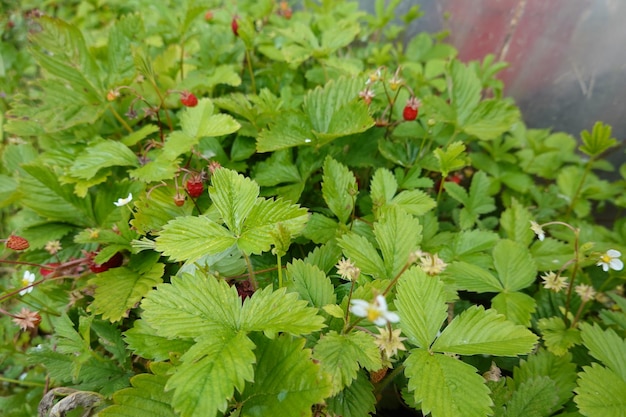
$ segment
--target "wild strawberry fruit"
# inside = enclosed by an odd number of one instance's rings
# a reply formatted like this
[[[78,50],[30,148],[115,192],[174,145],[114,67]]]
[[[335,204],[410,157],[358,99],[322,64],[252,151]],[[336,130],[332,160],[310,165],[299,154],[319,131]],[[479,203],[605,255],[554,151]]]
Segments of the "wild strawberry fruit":
[[[419,107],[421,104],[420,100],[416,99],[414,96],[408,99],[406,104],[403,110],[403,119],[406,121],[412,121],[416,119],[418,115],[419,111]]]
[[[193,175],[190,179],[188,179],[185,186],[188,193],[191,197],[195,199],[202,195],[204,189],[204,185],[201,174],[197,175]]]
[[[122,265],[123,261],[123,255],[119,252],[118,252],[107,261],[102,264],[95,264],[93,261],[93,256],[95,256],[95,253],[92,253],[92,258],[88,261],[90,270],[94,273],[99,273],[104,272],[112,268],[118,267]]]
[[[185,201],[185,196],[179,193],[177,193],[174,197],[174,202],[176,206],[180,207],[184,205]]]
[[[43,266],[39,268],[39,271],[42,276],[45,277],[49,275],[54,273],[57,267],[58,267],[62,264],[54,262],[56,263],[50,263]]]
[[[180,92],[181,96],[180,100],[183,105],[187,107],[194,107],[198,104],[198,100],[196,96],[192,93],[187,91],[182,91],[184,92]]]
[[[239,36],[238,33],[239,26],[238,21],[238,17],[236,16],[234,16],[231,22],[231,27],[233,34],[237,37]]]
[[[209,10],[205,12],[204,18],[206,22],[210,22],[212,21],[214,16],[212,11],[210,10]]]
[[[14,235],[10,235],[6,240],[5,244],[7,248],[18,251],[24,250],[29,248],[29,244],[28,240],[20,236]]]

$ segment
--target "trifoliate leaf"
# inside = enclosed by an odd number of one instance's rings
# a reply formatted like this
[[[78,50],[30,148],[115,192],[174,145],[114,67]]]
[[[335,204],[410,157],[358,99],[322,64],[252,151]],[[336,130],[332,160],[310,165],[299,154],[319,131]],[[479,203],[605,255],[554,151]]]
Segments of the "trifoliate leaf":
[[[228,230],[204,216],[183,216],[173,219],[165,225],[156,240],[156,250],[171,258],[175,262],[181,260],[190,261],[198,260],[201,256],[216,254],[226,250],[236,243],[236,238]]]
[[[490,213],[496,209],[494,198],[489,195],[489,189],[492,181],[482,170],[473,175],[471,185],[468,193],[464,188],[453,182],[445,182],[444,187],[451,197],[463,204],[460,214],[460,225],[462,229],[469,229],[475,224],[481,214]]]
[[[449,417],[453,416],[474,417],[484,417],[491,413],[489,391],[484,379],[476,373],[476,369],[458,359],[440,354],[434,354],[424,349],[413,349],[405,362],[405,374],[408,378],[408,389],[414,392],[415,403],[421,403],[422,412],[426,415],[432,413],[432,417]]]
[[[562,318],[557,317],[539,319],[538,327],[542,335],[542,337],[548,350],[558,356],[566,354],[571,347],[581,342],[581,335],[579,330],[574,328],[567,328]]]
[[[342,249],[347,258],[351,259],[360,270],[364,274],[370,275],[376,278],[387,278],[386,269],[383,260],[370,241],[366,238],[355,233],[347,233],[338,240],[338,244]]]
[[[175,218],[187,216],[191,214],[194,206],[191,201],[186,202],[183,206],[177,206],[174,202],[174,197],[176,193],[174,187],[159,187],[153,189],[150,193],[150,198],[142,198],[136,201],[134,217],[130,222],[135,229],[143,235],[156,231],[160,231],[167,222]]]
[[[111,140],[96,143],[90,146],[81,154],[77,156],[69,170],[69,174],[74,177],[87,180],[93,178],[100,169],[108,167],[119,166],[138,166],[138,158],[128,147],[121,143]]]
[[[172,352],[181,354],[187,351],[194,343],[189,339],[181,338],[171,339],[158,335],[156,330],[150,327],[144,320],[140,319],[135,321],[133,327],[124,333],[125,340],[128,345],[128,349],[132,350],[135,354],[144,358],[156,361],[168,360]]]
[[[430,277],[418,267],[413,267],[404,273],[398,282],[397,293],[395,304],[400,316],[400,327],[411,343],[427,350],[435,338],[447,316],[447,307],[444,288],[443,284],[438,277]]]
[[[169,378],[166,373],[171,367],[171,365],[162,363],[152,363],[151,368],[155,374],[138,374],[131,378],[130,382],[133,387],[123,389],[114,393],[113,398],[114,405],[100,411],[97,415],[105,417],[125,417],[142,415],[154,417],[176,417],[177,415],[172,408],[171,404],[172,398],[172,392],[165,392],[165,386]]]
[[[257,364],[255,371],[253,383],[247,383],[244,391],[241,396],[243,405],[241,411],[241,416],[252,417],[279,416],[304,416],[310,414],[312,405],[321,402],[330,394],[331,386],[328,380],[321,373],[318,365],[312,361],[310,349],[304,349],[305,340],[301,338],[297,339],[286,335],[282,335],[272,340],[258,337],[254,339],[257,346],[255,351]]]
[[[246,382],[255,379],[253,365],[256,360],[253,350],[255,346],[243,331],[236,331],[232,328],[220,328],[209,331],[192,347],[181,357],[182,364],[176,368],[176,372],[171,376],[166,386],[166,390],[174,390],[173,405],[177,412],[183,417],[199,416],[200,415],[210,417],[218,415],[218,411],[224,412],[235,390],[242,392]]]
[[[88,283],[95,286],[94,300],[87,310],[97,314],[101,314],[103,318],[114,322],[118,321],[127,316],[127,311],[140,301],[153,287],[162,282],[162,278],[164,270],[164,264],[156,263],[149,271],[141,273],[125,267],[114,268],[99,274]]]
[[[599,156],[612,147],[617,146],[617,141],[615,138],[611,138],[612,130],[611,126],[603,124],[603,123],[599,121],[594,124],[592,132],[585,130],[581,131],[581,137],[583,144],[578,148],[583,152],[593,158]]]
[[[466,147],[462,142],[458,141],[449,145],[445,150],[445,151],[439,148],[435,149],[434,155],[438,163],[437,170],[442,173],[442,177],[446,177],[449,173],[460,169],[467,165],[466,159],[464,154]],[[457,185],[456,183],[446,182],[446,186],[452,184]]]
[[[194,275],[185,274],[181,277],[172,277],[171,284],[161,284],[144,299],[141,305],[144,311],[143,318],[149,326],[155,329],[158,335],[171,338],[197,338],[211,332],[225,328],[238,329],[240,321],[241,300],[235,288],[211,276],[207,277],[198,273]]]
[[[287,275],[287,290],[299,293],[300,298],[307,301],[310,306],[320,308],[326,305],[336,303],[336,296],[334,292],[334,287],[329,279],[324,272],[314,265],[300,260],[295,260],[288,264],[286,269]]]
[[[241,126],[231,116],[224,114],[214,114],[214,107],[212,101],[207,98],[201,98],[196,106],[185,108],[181,117],[181,126],[184,133],[190,137],[198,139],[204,137],[212,137],[221,136],[236,132]]]
[[[578,386],[575,390],[576,394],[574,401],[583,415],[590,417],[623,417],[626,409],[626,381],[610,370],[601,366],[596,363],[592,363],[592,365],[583,367],[583,372],[579,373]]]
[[[558,398],[556,391],[557,386],[553,380],[547,377],[536,377],[526,381],[519,385],[512,395],[511,399],[506,405],[506,411],[503,416],[510,417],[541,417],[548,416],[553,407],[557,404]]]
[[[526,294],[519,292],[501,292],[492,299],[491,306],[497,311],[513,323],[522,325],[528,327],[530,326],[531,318],[532,313],[536,311],[536,303],[535,299]]]
[[[297,335],[308,334],[324,328],[324,317],[317,315],[317,308],[309,307],[307,301],[299,299],[297,293],[287,293],[285,287],[275,291],[270,286],[258,291],[244,301],[241,311],[241,317],[239,327],[248,331],[262,331],[271,336],[280,332]]]
[[[331,211],[335,214],[341,223],[346,223],[352,213],[358,189],[356,179],[352,173],[347,167],[328,156],[325,160],[323,168],[324,172],[322,180],[322,193],[323,197]]]
[[[514,356],[528,353],[532,350],[538,338],[524,326],[518,325],[506,320],[504,316],[499,314],[494,310],[486,310],[481,306],[472,306],[453,319],[432,346],[432,351],[454,353],[464,355],[482,354],[504,356]]]
[[[499,279],[503,286],[503,289],[511,292],[520,290],[529,286],[535,281],[537,274],[537,270],[529,251],[526,247],[519,243],[511,240],[501,240],[496,245],[493,251],[494,265]]]
[[[626,358],[626,341],[619,336],[611,329],[602,330],[597,324],[591,325],[587,323],[583,323],[580,325],[582,340],[585,346],[589,349],[589,353],[618,375],[626,382],[626,361],[623,360]]]
[[[373,393],[373,386],[363,371],[359,371],[355,380],[347,387],[331,398],[325,400],[329,411],[335,415],[346,417],[361,417],[369,415],[375,412],[376,399]]]
[[[406,265],[410,254],[416,250],[422,239],[422,227],[417,219],[399,208],[390,208],[385,210],[383,215],[374,226],[374,232],[377,242],[379,243],[385,267],[386,273],[385,277],[390,279],[396,277]]]
[[[209,188],[209,193],[212,200],[228,228],[236,235],[240,235],[242,231],[244,221],[254,206],[259,193],[259,186],[253,181],[243,176],[232,170],[222,168],[216,170],[212,176],[212,184]]]
[[[322,336],[314,348],[313,357],[319,361],[322,371],[329,374],[333,389],[331,395],[335,395],[340,392],[343,388],[349,386],[356,377],[360,367],[370,370],[377,370],[382,366],[381,357],[379,349],[375,343],[373,336],[361,331],[356,331],[346,334],[339,334],[335,331],[332,331]]]

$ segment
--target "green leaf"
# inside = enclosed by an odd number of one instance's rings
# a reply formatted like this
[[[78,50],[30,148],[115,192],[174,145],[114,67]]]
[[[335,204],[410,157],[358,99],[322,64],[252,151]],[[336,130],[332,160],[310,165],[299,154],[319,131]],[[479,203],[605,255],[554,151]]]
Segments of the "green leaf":
[[[98,415],[104,417],[127,417],[130,415],[143,415],[157,417],[176,417],[177,415],[171,407],[172,393],[165,392],[165,386],[168,380],[167,372],[171,367],[171,365],[162,363],[152,363],[151,368],[155,374],[138,374],[131,378],[130,382],[133,387],[123,389],[113,394],[113,399],[114,405],[98,412]]]
[[[355,380],[350,385],[334,396],[325,400],[329,411],[335,415],[346,417],[360,417],[369,415],[375,412],[376,399],[373,393],[374,388],[363,371],[359,371]]]
[[[494,198],[489,195],[489,189],[492,182],[482,170],[473,175],[471,185],[468,193],[459,185],[452,182],[446,182],[444,186],[446,190],[452,197],[464,205],[460,213],[460,225],[462,229],[469,229],[475,224],[481,214],[490,213],[496,209]]]
[[[498,279],[490,272],[476,265],[465,262],[454,262],[447,266],[443,273],[445,277],[449,277],[454,280],[459,289],[480,293],[489,292],[499,292],[503,290],[502,285]]]
[[[222,168],[216,170],[212,176],[212,184],[209,188],[209,194],[212,200],[228,228],[236,235],[240,235],[243,229],[243,223],[250,212],[253,208],[259,193],[259,187],[255,182],[243,176],[232,170]]]
[[[398,275],[403,268],[405,268],[409,257],[417,248],[422,238],[422,228],[418,220],[409,214],[400,209],[390,209],[385,211],[379,220],[374,226],[374,234],[380,246],[386,271],[386,277],[390,279]]]
[[[528,353],[532,350],[538,338],[524,326],[518,325],[506,320],[504,316],[493,310],[486,310],[481,306],[471,306],[452,321],[443,331],[432,346],[432,351],[454,353],[466,355],[482,354],[504,356],[515,356]]]
[[[458,123],[463,125],[469,117],[478,104],[480,100],[481,83],[476,73],[472,68],[465,65],[457,60],[453,60],[451,65],[450,72],[452,84],[451,92],[451,103],[456,111]]]
[[[442,174],[443,177],[447,177],[450,172],[460,169],[467,165],[467,163],[464,154],[466,147],[462,142],[458,141],[450,144],[445,150],[445,151],[440,148],[434,149],[434,155],[438,164],[438,169]],[[448,181],[446,185],[451,184]]]
[[[128,345],[128,349],[132,350],[135,354],[147,359],[156,361],[169,360],[172,353],[176,353],[181,354],[187,351],[193,344],[189,339],[181,338],[171,339],[158,335],[155,329],[151,328],[144,320],[140,319],[134,322],[133,327],[124,333],[125,340]]]
[[[314,137],[311,124],[306,115],[299,111],[292,110],[281,113],[269,129],[265,129],[260,132],[257,138],[257,152],[261,153],[274,151],[288,148],[296,146],[309,145],[314,145]]]
[[[578,387],[574,391],[578,394],[574,397],[574,401],[578,406],[578,408],[583,415],[590,417],[623,417],[626,409],[626,382],[616,374],[608,369],[601,366],[596,363],[592,363],[592,365],[583,367],[583,372],[579,373]]]
[[[194,275],[185,274],[181,277],[172,277],[171,284],[158,284],[156,291],[151,291],[142,302],[143,318],[149,326],[155,329],[160,336],[171,338],[198,338],[204,335],[224,329],[240,329],[241,301],[235,288],[230,286],[225,282],[198,273]]]
[[[192,213],[193,207],[193,203],[187,200],[184,205],[179,207],[174,202],[176,191],[174,187],[156,187],[150,193],[150,198],[141,198],[135,202],[135,212],[133,217],[130,221],[131,225],[141,234],[144,235],[159,231],[171,220],[180,217],[188,216]]]
[[[97,314],[101,314],[103,319],[107,319],[113,322],[119,321],[127,315],[128,310],[141,300],[153,287],[162,282],[162,276],[164,272],[164,264],[155,263],[149,271],[141,273],[125,267],[114,268],[99,274],[94,278],[89,281],[89,285],[94,285],[96,288],[93,301],[87,310]]]
[[[401,318],[400,327],[411,343],[424,349],[428,349],[435,338],[447,316],[447,307],[444,288],[443,284],[438,277],[430,277],[418,267],[413,267],[404,273],[399,280],[395,305]]]
[[[181,357],[182,364],[176,368],[176,372],[171,376],[166,386],[166,390],[174,390],[173,401],[173,406],[182,417],[202,415],[207,416],[218,416],[218,411],[223,412],[228,408],[228,401],[233,396],[235,388],[241,393],[247,381],[255,380],[253,365],[256,360],[253,351],[255,345],[246,335],[244,331],[236,331],[232,328],[220,328],[208,332]]]
[[[542,335],[542,337],[548,350],[558,356],[566,354],[571,347],[581,342],[581,335],[579,329],[570,328],[566,327],[565,323],[561,317],[552,317],[550,318],[544,318],[539,320],[538,327]]]
[[[293,183],[303,181],[297,167],[293,162],[292,150],[275,151],[268,159],[257,164],[254,169],[253,179],[261,186],[275,186],[284,183]]]
[[[494,265],[499,279],[503,286],[503,290],[511,292],[518,291],[529,286],[535,281],[537,274],[537,270],[529,250],[524,246],[517,242],[503,239],[496,244],[493,251]]]
[[[338,240],[338,244],[342,249],[347,258],[351,259],[361,271],[361,273],[369,275],[376,278],[386,278],[386,269],[383,260],[372,244],[368,239],[353,232],[351,232],[344,235]]]
[[[492,140],[512,129],[515,124],[520,121],[520,112],[513,102],[500,99],[488,99],[479,103],[467,120],[463,121],[461,125],[464,132],[477,137],[482,140]]]
[[[156,240],[156,250],[176,261],[184,260],[187,261],[194,261],[206,255],[216,254],[226,250],[236,243],[236,238],[226,229],[204,216],[181,216],[172,220],[165,225]]]
[[[626,340],[622,339],[614,330],[610,329],[603,330],[598,324],[581,323],[580,327],[583,344],[588,348],[591,355],[600,361],[624,380],[626,382],[626,363],[623,358],[626,358]]]
[[[404,190],[393,198],[390,204],[392,205],[396,205],[414,216],[422,216],[437,206],[435,200],[426,193],[420,190]]]
[[[126,146],[119,142],[111,141],[103,141],[87,147],[85,152],[77,156],[69,170],[70,174],[75,177],[88,180],[94,177],[101,168],[116,166],[138,166],[138,161],[137,156]]]
[[[287,289],[298,293],[301,299],[306,300],[310,306],[320,308],[328,304],[336,304],[336,296],[334,292],[334,287],[329,279],[324,272],[317,266],[297,259],[288,264],[286,269],[287,275]]]
[[[146,124],[139,129],[122,138],[120,141],[123,144],[129,147],[136,144],[150,135],[154,133],[159,132],[159,127],[154,124]]]
[[[242,126],[230,116],[225,114],[214,114],[214,107],[212,101],[207,98],[201,98],[196,106],[185,108],[181,116],[181,125],[183,133],[190,137],[198,139],[204,137],[213,137],[226,135],[236,132]]]
[[[318,213],[312,213],[310,218],[303,232],[303,235],[315,243],[326,243],[334,239],[338,232],[338,228],[339,226],[336,220],[330,218]]]
[[[617,146],[618,142],[615,138],[611,138],[612,130],[611,126],[603,124],[603,123],[599,121],[594,124],[592,132],[590,134],[587,130],[581,131],[581,138],[583,143],[579,148],[579,150],[593,158],[596,158],[611,148]]]
[[[536,309],[536,303],[535,299],[526,294],[519,292],[501,292],[492,299],[491,304],[492,308],[493,308],[513,323],[523,325],[529,328],[532,314]]]
[[[502,214],[500,218],[500,224],[508,239],[518,242],[525,246],[529,246],[533,241],[535,237],[534,233],[530,228],[530,222],[533,218],[528,210],[516,200],[513,200],[511,207],[507,208]]]
[[[352,173],[347,167],[328,156],[324,162],[322,184],[322,193],[323,197],[331,211],[336,215],[340,222],[345,224],[348,220],[354,208],[354,204],[358,190],[356,179]]]
[[[331,395],[335,395],[352,383],[361,367],[371,371],[375,371],[382,367],[381,357],[379,349],[375,343],[373,336],[361,331],[356,331],[346,334],[339,334],[335,331],[331,331],[322,336],[315,346],[313,356],[320,364],[322,371],[329,374],[333,389]]]
[[[491,400],[489,396],[489,389],[485,384],[485,380],[476,373],[476,369],[458,359],[440,354],[434,354],[424,349],[413,349],[405,362],[405,374],[408,378],[408,389],[414,392],[414,398],[417,403],[421,403],[422,412],[426,415],[430,413],[435,417],[459,416],[468,417],[484,417],[491,413]]]
[[[551,409],[557,404],[558,398],[556,391],[557,386],[553,380],[547,377],[538,377],[528,380],[519,385],[512,395],[511,399],[506,406],[505,417],[542,417],[550,415]]]
[[[273,340],[257,338],[256,358],[257,362],[253,383],[248,382],[242,396],[242,404],[241,415],[248,417],[283,416],[302,416],[309,415],[314,404],[320,403],[330,394],[331,386],[328,380],[322,377],[318,365],[312,361],[310,349],[304,349],[305,340],[292,338],[287,335],[282,335]]]
[[[396,179],[392,172],[384,168],[378,168],[372,177],[370,185],[370,194],[374,208],[381,207],[391,201],[398,189],[398,184]]]
[[[262,331],[269,335],[275,334],[280,332],[301,335],[312,333],[325,327],[323,317],[317,314],[317,309],[308,306],[308,301],[298,299],[298,294],[293,292],[287,293],[285,287],[275,291],[269,286],[261,290],[257,290],[253,295],[245,300],[241,312],[241,317],[238,324],[239,328],[249,331]]]

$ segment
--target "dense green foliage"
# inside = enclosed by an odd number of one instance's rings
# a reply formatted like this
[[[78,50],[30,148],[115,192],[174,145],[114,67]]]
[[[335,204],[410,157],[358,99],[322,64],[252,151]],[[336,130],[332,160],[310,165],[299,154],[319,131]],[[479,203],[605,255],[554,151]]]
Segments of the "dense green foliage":
[[[6,416],[98,415],[103,416],[361,416],[406,412],[437,417],[528,416],[624,417],[626,390],[626,305],[622,253],[626,253],[626,220],[614,215],[626,207],[626,164],[619,168],[619,180],[605,180],[601,172],[615,169],[601,157],[619,145],[601,121],[577,137],[525,127],[519,111],[495,75],[506,66],[489,55],[481,62],[461,63],[442,33],[402,39],[406,26],[420,14],[416,6],[399,25],[394,10],[399,1],[376,1],[375,16],[359,11],[357,2],[306,0],[293,5],[272,0],[106,1],[82,1],[2,6],[0,157],[1,234],[0,321],[0,408]]]

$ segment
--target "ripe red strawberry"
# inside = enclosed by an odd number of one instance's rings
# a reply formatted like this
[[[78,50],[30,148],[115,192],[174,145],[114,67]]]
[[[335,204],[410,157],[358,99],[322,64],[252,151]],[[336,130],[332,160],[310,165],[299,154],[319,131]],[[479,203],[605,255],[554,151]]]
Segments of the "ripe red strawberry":
[[[207,10],[209,11],[206,11],[204,16],[205,20],[205,21],[210,22],[212,21],[214,16],[212,11],[211,10]]]
[[[122,265],[123,261],[123,255],[118,251],[116,254],[107,261],[102,264],[95,264],[91,258],[89,261],[89,266],[90,270],[94,273],[99,273],[104,272],[112,268],[118,267]],[[91,254],[95,257],[95,252]]]
[[[201,174],[197,175],[193,175],[190,179],[187,180],[186,185],[186,189],[189,195],[193,198],[197,198],[202,195],[204,189],[204,185]]]
[[[198,100],[196,96],[192,93],[187,91],[182,91],[184,92],[180,92],[181,96],[180,100],[183,105],[187,107],[194,107],[198,104]]]
[[[419,107],[421,104],[420,100],[416,99],[414,96],[408,99],[406,104],[403,110],[403,117],[405,121],[412,121],[416,119],[419,113]]]
[[[29,248],[29,244],[28,240],[20,236],[14,235],[10,235],[6,240],[5,244],[7,248],[18,251],[24,250]]]
[[[60,266],[62,264],[55,262],[53,263],[49,263],[39,268],[39,271],[42,276],[45,277],[55,272],[56,268]]]
[[[238,17],[236,16],[234,16],[231,22],[231,28],[234,35],[238,37],[238,31],[239,27],[238,22]]]

